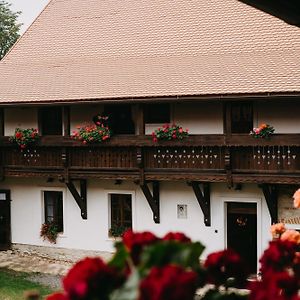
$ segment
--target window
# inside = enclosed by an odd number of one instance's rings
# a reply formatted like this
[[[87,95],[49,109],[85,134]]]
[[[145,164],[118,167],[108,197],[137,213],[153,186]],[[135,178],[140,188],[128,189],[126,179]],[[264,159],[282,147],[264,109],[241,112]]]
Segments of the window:
[[[115,194],[110,194],[110,217],[111,223],[110,234],[113,236],[121,236],[123,232],[127,229],[131,229],[132,227],[132,195],[130,194],[117,194],[113,193]]]
[[[231,108],[231,132],[234,133],[249,133],[253,128],[253,108],[252,103],[232,103]]]
[[[59,232],[63,232],[63,193],[59,191],[44,191],[44,201],[45,219],[45,223],[49,224],[52,223],[56,224],[57,227]]]
[[[62,109],[59,107],[46,107],[48,108],[44,108],[40,109],[39,114],[39,131],[40,131],[42,135],[62,135]]]
[[[146,104],[144,108],[145,122],[147,124],[155,124],[170,123],[170,104],[166,103],[162,104]]]

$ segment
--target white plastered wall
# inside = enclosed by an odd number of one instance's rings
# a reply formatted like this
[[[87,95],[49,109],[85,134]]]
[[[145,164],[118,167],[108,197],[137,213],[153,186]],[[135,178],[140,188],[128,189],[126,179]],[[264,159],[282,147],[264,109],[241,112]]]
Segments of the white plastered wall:
[[[284,101],[273,101],[271,100],[267,102],[259,102],[255,103],[254,110],[254,127],[258,126],[262,123],[266,123],[272,125],[275,129],[275,133],[300,133],[300,107],[299,102],[286,100]]]
[[[270,218],[261,190],[254,185],[243,185],[241,190],[228,189],[225,184],[211,184],[211,212],[212,218],[210,227],[205,227],[203,215],[191,187],[181,182],[160,182],[160,224],[155,224],[149,205],[139,187],[131,182],[124,182],[120,185],[116,185],[113,181],[88,180],[87,189],[88,200],[87,207],[88,220],[83,220],[80,215],[80,211],[75,201],[64,185],[56,181],[52,183],[46,183],[46,179],[38,179],[33,186],[31,179],[10,179],[0,184],[0,188],[11,190],[12,243],[92,250],[113,251],[113,240],[108,237],[109,223],[109,193],[132,193],[133,219],[134,230],[140,231],[149,230],[160,236],[170,231],[182,231],[194,240],[200,240],[206,247],[205,254],[222,249],[226,246],[225,226],[226,218],[225,201],[248,202],[257,202],[259,219],[258,226],[258,251],[259,257],[270,238],[269,234]],[[42,194],[42,190],[54,190],[63,191],[64,201],[64,233],[60,235],[55,246],[39,238],[40,227],[44,220]],[[187,205],[187,219],[177,219],[177,208],[179,204]]]
[[[35,108],[30,107],[26,108],[6,108],[4,111],[4,135],[9,136],[14,134],[16,128],[20,128],[24,129],[29,128],[38,128],[38,120],[37,109]]]

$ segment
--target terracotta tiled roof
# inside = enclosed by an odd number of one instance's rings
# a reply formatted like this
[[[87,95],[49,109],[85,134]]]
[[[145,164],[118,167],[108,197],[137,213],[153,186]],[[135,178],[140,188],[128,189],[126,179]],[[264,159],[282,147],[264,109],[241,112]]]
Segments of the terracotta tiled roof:
[[[0,103],[15,102],[64,101],[93,99],[195,95],[221,95],[247,93],[285,93],[300,92],[300,30],[236,0],[161,0],[157,1],[141,0],[53,0],[0,64]]]

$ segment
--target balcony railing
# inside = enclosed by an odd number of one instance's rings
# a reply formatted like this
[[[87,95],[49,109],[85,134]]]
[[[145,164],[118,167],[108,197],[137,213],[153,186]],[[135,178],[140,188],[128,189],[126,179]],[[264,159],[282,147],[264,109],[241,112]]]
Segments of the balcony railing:
[[[0,145],[1,149],[1,175],[6,176],[35,176],[83,178],[94,177],[110,179],[155,180],[178,180],[221,181],[292,183],[298,183],[300,179],[300,135],[274,135],[268,140],[259,140],[246,135],[233,135],[229,137],[224,135],[199,135],[190,137],[182,141],[167,141],[154,144],[149,136],[127,136],[113,137],[110,141],[97,145],[84,145],[67,137],[43,137],[38,145],[32,148],[21,150],[8,142],[7,138],[3,138]]]

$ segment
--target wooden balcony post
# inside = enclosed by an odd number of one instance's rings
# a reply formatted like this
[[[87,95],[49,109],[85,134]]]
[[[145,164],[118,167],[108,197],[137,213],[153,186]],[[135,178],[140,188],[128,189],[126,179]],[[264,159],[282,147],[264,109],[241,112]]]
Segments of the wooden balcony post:
[[[69,136],[70,134],[70,107],[68,106],[64,106],[63,109],[63,136]]]
[[[4,109],[2,108],[0,108],[0,137],[3,137],[4,135]]]
[[[138,104],[137,107],[137,131],[138,135],[145,135],[145,131],[144,114],[144,105],[142,104]]]

